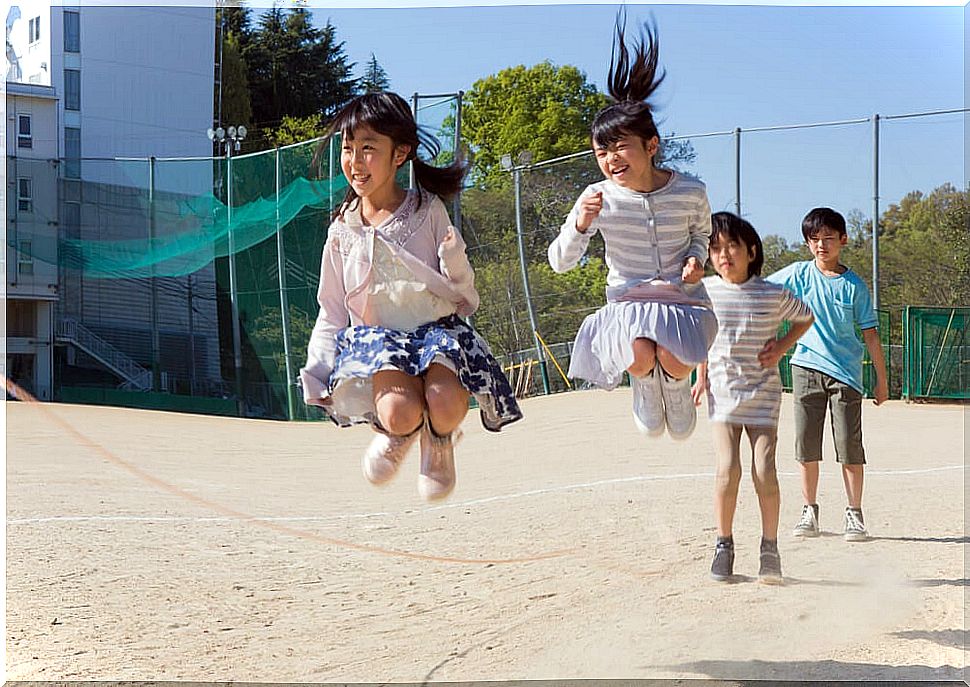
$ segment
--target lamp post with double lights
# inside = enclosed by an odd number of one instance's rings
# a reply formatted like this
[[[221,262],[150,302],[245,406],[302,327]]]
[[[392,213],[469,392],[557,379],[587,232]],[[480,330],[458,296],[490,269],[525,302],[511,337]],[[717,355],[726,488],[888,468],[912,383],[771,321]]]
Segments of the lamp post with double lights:
[[[239,324],[238,295],[236,274],[234,234],[232,224],[232,152],[240,150],[242,140],[246,138],[247,130],[245,126],[230,126],[226,131],[221,127],[207,129],[207,137],[218,146],[225,145],[226,167],[226,179],[225,184],[226,192],[228,255],[234,366],[234,378],[238,412],[242,416],[243,404],[241,341]]]
[[[528,151],[523,151],[518,154],[517,159],[518,164],[514,164],[511,155],[506,154],[501,157],[500,162],[502,169],[513,173],[515,197],[516,230],[524,294],[540,370],[545,394],[550,394],[550,388],[546,362],[539,338],[536,317],[532,301],[522,228],[521,205],[521,170],[528,167],[532,161],[532,154]]]

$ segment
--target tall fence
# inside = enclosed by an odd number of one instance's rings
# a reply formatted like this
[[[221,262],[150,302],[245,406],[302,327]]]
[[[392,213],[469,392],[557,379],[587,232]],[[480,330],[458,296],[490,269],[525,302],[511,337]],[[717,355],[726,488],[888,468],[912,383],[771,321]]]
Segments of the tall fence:
[[[17,278],[51,290],[55,311],[54,394],[57,398],[274,418],[315,419],[322,413],[303,404],[295,383],[315,317],[320,258],[330,214],[347,189],[339,167],[339,146],[332,141],[312,141],[256,154],[190,159],[81,159],[40,162],[8,157],[8,177],[32,179],[29,198],[9,194],[8,255]],[[563,159],[517,166],[518,195],[512,183],[499,201],[468,189],[452,210],[469,246],[483,305],[472,321],[499,356],[504,356],[521,389],[532,393],[576,388],[564,376],[573,337],[584,317],[602,305],[605,276],[602,241],[595,238],[583,266],[562,276],[552,273],[544,254],[572,203],[586,185],[602,178],[590,154],[581,152]],[[872,176],[873,120],[847,123],[679,136],[667,145],[689,139],[695,156],[672,163],[706,180],[713,209],[740,209],[764,234],[780,232],[779,222],[795,223],[808,207],[819,204],[874,210]],[[964,110],[915,117],[880,117],[879,202],[896,201],[909,191],[960,179],[962,169],[936,169],[932,177],[916,171],[914,156],[937,156],[941,147],[962,148]],[[943,323],[945,351],[933,358],[929,345],[941,316],[928,310],[904,323],[904,347],[920,340],[920,353],[906,352],[907,370],[922,370],[905,389],[906,398],[960,397],[953,389],[966,388],[965,348],[952,343],[967,330],[964,311]],[[418,120],[442,140],[446,162],[460,127],[461,93],[414,98]],[[825,151],[848,150],[851,164],[835,171],[825,164]],[[890,343],[888,359],[904,358]],[[909,141],[919,137],[924,147],[914,151]],[[488,232],[482,216],[492,218]]]
[[[877,299],[901,287],[894,280],[880,280],[879,232],[882,215],[914,190],[925,194],[947,183],[965,191],[963,159],[943,151],[962,150],[967,108],[800,125],[746,128],[671,137],[665,141],[666,164],[706,182],[712,209],[740,213],[757,227],[760,234],[786,237],[781,246],[788,249],[799,240],[801,219],[811,207],[828,206],[841,210],[857,233],[866,236],[865,249],[847,249],[845,256],[851,266],[869,285]],[[532,359],[530,389],[565,389],[549,353],[532,331],[551,344],[570,341],[584,318],[603,304],[606,270],[602,238],[594,237],[580,266],[562,276],[554,274],[545,259],[546,248],[558,233],[564,217],[587,185],[603,179],[590,150],[554,159],[512,166],[507,202],[514,208],[500,219],[508,228],[506,234],[475,242],[475,202],[471,194],[465,194],[466,232],[481,291],[488,294],[474,322],[512,366]],[[880,314],[884,350],[894,392],[900,392],[903,356],[898,321],[894,324],[886,306]],[[766,253],[777,251],[778,241],[766,245]],[[483,201],[479,215],[492,209]],[[803,247],[801,259],[811,257]],[[867,381],[872,368],[865,366]]]
[[[970,339],[967,334],[970,321],[970,308],[946,308],[906,307],[903,318],[903,338],[905,355],[903,397],[912,400],[922,400],[934,398],[962,400],[970,399]]]

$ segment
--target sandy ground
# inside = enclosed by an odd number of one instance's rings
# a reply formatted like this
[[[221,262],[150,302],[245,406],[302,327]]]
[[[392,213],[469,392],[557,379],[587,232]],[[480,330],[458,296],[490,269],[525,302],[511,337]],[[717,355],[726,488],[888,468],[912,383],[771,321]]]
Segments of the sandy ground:
[[[756,499],[745,469],[735,530],[737,584],[716,583],[708,578],[714,535],[711,501],[713,453],[706,419],[686,443],[640,437],[630,419],[630,391],[588,391],[524,401],[526,420],[496,436],[481,429],[476,413],[468,418],[458,456],[459,487],[445,504],[425,505],[415,494],[417,456],[412,456],[395,482],[380,490],[364,482],[358,463],[369,429],[205,417],[110,408],[7,403],[6,676],[10,680],[427,681],[576,678],[689,678],[801,680],[956,680],[965,677],[965,408],[952,406],[866,405],[864,421],[869,462],[865,505],[872,541],[850,545],[840,536],[844,503],[840,473],[828,452],[820,488],[822,537],[802,542],[789,537],[801,504],[792,453],[790,396],[783,406],[779,460],[783,501],[780,545],[787,584],[776,588],[756,582],[760,528]]]

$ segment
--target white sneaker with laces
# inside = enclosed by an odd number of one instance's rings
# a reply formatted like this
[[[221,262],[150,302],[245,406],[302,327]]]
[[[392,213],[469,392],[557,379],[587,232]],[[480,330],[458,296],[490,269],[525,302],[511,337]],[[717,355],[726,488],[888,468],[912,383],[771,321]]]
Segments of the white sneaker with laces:
[[[867,540],[869,536],[865,526],[861,509],[855,509],[847,506],[845,513],[844,539],[850,542]]]
[[[804,505],[800,519],[793,529],[792,533],[794,537],[818,537],[820,533],[817,506],[808,505]]]
[[[431,501],[444,499],[452,492],[456,481],[456,473],[454,459],[454,445],[461,436],[460,431],[456,430],[447,436],[438,436],[432,430],[429,418],[421,429],[421,456],[420,473],[418,479],[418,491],[420,496],[426,500]]]
[[[656,365],[651,372],[641,377],[630,376],[633,395],[633,419],[639,431],[651,437],[658,437],[662,435],[665,427],[664,409],[658,369]]]
[[[419,429],[408,435],[394,435],[378,432],[365,451],[362,460],[362,467],[364,475],[372,484],[379,485],[387,483],[395,476],[410,449],[419,435]]]
[[[691,435],[696,425],[696,409],[691,396],[689,375],[683,379],[676,380],[661,369],[659,375],[666,420],[667,430],[671,437],[677,440],[684,440]]]

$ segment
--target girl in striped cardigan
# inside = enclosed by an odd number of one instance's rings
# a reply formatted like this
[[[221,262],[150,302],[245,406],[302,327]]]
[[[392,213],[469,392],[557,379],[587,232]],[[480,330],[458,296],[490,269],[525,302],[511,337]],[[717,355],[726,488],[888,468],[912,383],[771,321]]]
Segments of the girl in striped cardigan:
[[[633,414],[636,427],[649,436],[661,436],[665,429],[675,439],[687,439],[696,424],[696,412],[690,391],[689,373],[704,359],[717,331],[717,322],[701,281],[707,256],[712,217],[704,183],[656,165],[660,139],[648,99],[662,81],[656,32],[647,25],[633,49],[632,61],[624,37],[624,21],[618,21],[609,74],[609,92],[615,102],[596,114],[591,131],[592,147],[604,180],[588,186],[575,204],[547,253],[553,270],[561,273],[576,266],[586,251],[591,237],[599,231],[606,245],[607,304],[584,320],[576,338],[568,376],[586,379],[603,388],[613,389],[620,383],[624,370],[630,374],[633,391]]]

